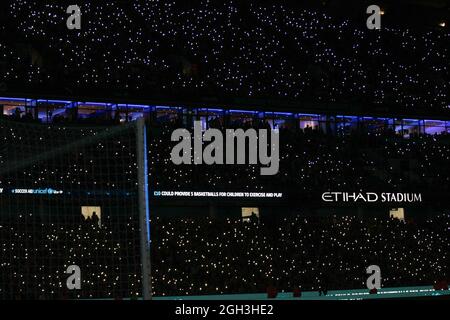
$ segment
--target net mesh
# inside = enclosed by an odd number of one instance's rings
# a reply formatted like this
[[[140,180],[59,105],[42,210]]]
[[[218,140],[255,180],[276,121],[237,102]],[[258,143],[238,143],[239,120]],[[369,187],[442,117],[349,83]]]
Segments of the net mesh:
[[[129,298],[141,296],[140,231],[139,227],[137,162],[136,155],[136,126],[131,124],[117,127],[85,127],[51,126],[0,120],[0,299]],[[77,265],[81,273],[80,289],[68,289],[67,280],[74,273],[66,273],[68,266]]]

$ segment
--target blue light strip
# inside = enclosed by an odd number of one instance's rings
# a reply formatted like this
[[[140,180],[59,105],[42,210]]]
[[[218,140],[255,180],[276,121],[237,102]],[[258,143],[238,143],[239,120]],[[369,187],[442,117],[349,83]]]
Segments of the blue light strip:
[[[354,116],[342,115],[338,115],[335,117],[339,118],[352,119],[358,119],[358,116]]]
[[[156,106],[157,111],[159,109],[170,109],[177,110],[181,108],[182,107],[178,107],[164,106]]]
[[[202,111],[208,111],[217,112],[221,112],[225,111],[223,109],[211,108],[200,108],[197,110]]]
[[[41,102],[54,103],[59,103],[68,104],[72,103],[72,101],[60,100],[50,100],[42,99],[38,99],[37,102]]]
[[[273,114],[277,115],[281,115],[292,116],[293,114],[294,113],[284,112],[273,112]]]
[[[113,105],[112,103],[108,103],[94,102],[78,102],[82,105],[86,105],[101,106],[109,106]]]
[[[119,107],[126,107],[139,108],[146,109],[152,107],[148,105],[144,105],[130,104],[118,104]]]
[[[0,100],[18,101],[30,101],[33,99],[19,98],[4,97],[0,97]]]
[[[375,117],[363,116],[365,117],[361,117],[361,119],[366,120],[366,119],[369,120],[388,120],[391,118],[381,117]]]
[[[420,120],[418,119],[405,119],[404,117],[403,121],[408,121],[417,122]]]
[[[304,116],[311,117],[317,117],[320,115],[316,114],[309,114],[299,113],[295,116],[300,117]]]
[[[235,113],[246,113],[253,114],[258,113],[258,111],[242,110],[229,110],[230,112]]]
[[[424,120],[426,124],[428,122],[433,122],[438,123],[444,125],[445,125],[446,121],[440,120]]]

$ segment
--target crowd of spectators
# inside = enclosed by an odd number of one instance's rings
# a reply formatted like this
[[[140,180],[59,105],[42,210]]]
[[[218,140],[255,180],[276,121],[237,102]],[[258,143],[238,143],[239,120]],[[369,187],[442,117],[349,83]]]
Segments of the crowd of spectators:
[[[230,218],[152,218],[152,240],[151,251],[153,292],[154,296],[254,293],[263,293],[271,285],[280,292],[341,290],[365,288],[367,276],[366,269],[370,264],[381,267],[382,287],[429,286],[448,278],[450,215],[444,214],[422,219],[403,221],[395,219],[348,216],[325,216],[317,217],[294,216],[254,219],[249,222]],[[0,299],[105,299],[138,298],[141,294],[140,246],[137,220],[125,215],[120,218],[102,217],[101,225],[80,217],[79,221],[44,223],[32,214],[2,217],[0,224]],[[66,282],[71,273],[66,273],[68,265],[78,265],[81,270],[81,290],[67,290]]]
[[[303,102],[407,108],[411,110],[449,109],[449,52],[450,34],[445,26],[432,29],[385,26],[374,32],[348,19],[333,16],[317,7],[313,10],[272,0],[256,3],[203,0],[193,4],[174,0],[82,1],[81,30],[67,30],[67,4],[32,0],[15,0],[2,3],[0,31],[0,92],[23,92],[144,97],[190,97],[288,99]],[[132,128],[74,128],[74,124],[89,126],[105,123],[103,119],[50,115],[52,125],[40,125],[32,113],[16,110],[7,121],[0,119],[0,275],[0,299],[136,298],[142,293],[140,237],[136,201],[137,172],[135,134]],[[450,216],[443,205],[441,215],[406,221],[377,217],[280,215],[276,218],[263,217],[246,222],[232,218],[183,218],[152,217],[152,283],[155,296],[265,292],[268,286],[281,291],[365,288],[366,268],[374,264],[381,267],[383,287],[429,285],[449,277],[449,246]],[[280,172],[274,177],[259,176],[259,166],[174,165],[170,158],[172,130],[183,126],[180,122],[158,121],[148,123],[150,190],[262,191],[291,193],[294,199],[308,199],[324,191],[413,191],[446,196],[450,190],[450,136],[446,132],[405,136],[389,128],[382,130],[357,129],[341,135],[316,128],[280,127]],[[22,198],[3,191],[9,188],[50,188],[65,192],[58,197]],[[101,216],[93,221],[79,215],[80,205],[90,204],[93,199],[107,199]],[[66,290],[67,266],[79,265],[82,272],[82,290]],[[270,128],[266,121],[228,123],[226,128]],[[222,119],[215,119],[207,125],[224,130]],[[106,123],[116,125],[123,121],[118,113]]]
[[[396,132],[391,128],[377,128],[361,127],[349,130],[345,133],[327,132],[318,127],[294,128],[280,127],[279,172],[274,176],[260,176],[261,164],[229,165],[175,165],[171,159],[171,152],[176,143],[171,141],[172,131],[180,127],[191,129],[177,121],[149,121],[148,126],[148,137],[149,181],[151,190],[167,190],[218,191],[245,190],[256,192],[282,192],[306,199],[326,191],[350,191],[422,192],[439,195],[448,192],[450,184],[449,162],[450,158],[450,135],[445,131],[435,134],[409,134],[405,137],[405,132]],[[5,187],[11,186],[44,187],[52,180],[55,189],[82,190],[96,189],[130,191],[136,181],[136,137],[133,125],[98,127],[73,126],[63,123],[52,126],[30,123],[23,117],[19,124],[10,120],[0,122],[1,139],[4,151],[0,158],[3,170],[10,165],[16,165],[27,160],[33,162],[33,155],[74,144],[73,149],[45,161],[25,168],[20,171],[14,170],[9,176],[3,175],[0,183]],[[271,128],[267,122],[261,120],[245,123],[237,120],[225,126],[226,128]],[[209,122],[210,127],[226,130],[218,118]],[[101,138],[92,138],[99,134]]]
[[[445,214],[420,221],[402,221],[395,219],[346,216],[303,217],[299,216],[279,217],[259,221],[243,222],[238,219],[203,218],[181,218],[177,219],[157,218],[152,222],[152,270],[155,295],[192,295],[238,293],[262,293],[270,286],[276,287],[278,291],[292,292],[295,287],[305,291],[357,289],[366,288],[366,267],[377,264],[381,269],[382,287],[392,287],[430,285],[449,276],[449,215]]]
[[[41,93],[50,91],[67,94],[110,94],[122,96],[169,97],[205,97],[283,98],[307,102],[336,103],[360,103],[368,107],[375,105],[400,107],[411,109],[447,109],[449,104],[449,51],[450,35],[447,27],[413,28],[382,25],[382,30],[368,30],[364,24],[332,16],[318,7],[313,10],[275,1],[251,2],[201,0],[196,4],[170,0],[119,2],[84,1],[80,6],[82,15],[81,30],[67,30],[67,6],[62,3],[44,3],[34,0],[16,0],[3,3],[0,48],[0,90],[16,92],[36,91]],[[361,11],[361,21],[365,21],[367,14]]]
[[[58,198],[45,197],[41,200],[3,194],[0,221],[0,298],[134,298],[141,294],[140,238],[135,195],[137,178],[135,157],[136,139],[132,125],[85,128],[1,120],[0,125],[0,187],[55,188],[66,192]],[[281,291],[365,288],[366,267],[373,264],[381,266],[383,287],[429,285],[449,277],[449,222],[448,207],[443,206],[440,216],[405,221],[376,217],[347,215],[309,216],[285,216],[281,211],[276,219],[264,216],[248,223],[232,218],[151,217],[153,291],[156,296],[264,292],[269,285]],[[171,144],[170,136],[173,129],[181,126],[180,122],[161,121],[148,123],[150,190],[166,189],[233,190],[300,192],[304,195],[331,190],[409,190],[447,195],[449,188],[449,163],[450,150],[448,133],[403,136],[389,129],[381,130],[356,129],[345,134],[336,134],[309,127],[303,129],[280,127],[280,171],[277,176],[266,178],[259,175],[259,166],[174,166],[170,159]],[[105,198],[100,224],[86,221],[79,216],[80,202],[84,205]],[[66,291],[65,282],[68,277],[64,272],[69,264],[79,265],[82,271],[82,290]],[[265,121],[243,122],[236,120],[226,126],[232,128],[269,128]],[[223,130],[220,119],[214,119],[209,125]],[[17,164],[23,165],[17,169],[10,166]]]
[[[309,196],[320,194],[325,191],[383,191],[400,192],[411,191],[441,194],[448,191],[450,175],[448,164],[450,159],[450,135],[446,132],[435,134],[410,134],[407,138],[391,129],[373,130],[366,128],[359,128],[344,134],[337,134],[333,132],[325,132],[319,128],[280,128],[280,171],[274,176],[261,176],[259,170],[262,165],[174,165],[171,159],[171,151],[176,142],[169,143],[172,131],[180,125],[175,122],[165,122],[151,129],[149,154],[151,182],[153,190],[169,190],[230,191],[230,189],[273,192],[291,192],[305,199]],[[257,121],[253,122],[229,124],[226,128],[270,128],[268,123]],[[224,130],[224,126],[218,125],[216,120],[215,127]]]
[[[97,191],[124,194],[136,192],[137,171],[136,166],[136,134],[133,126],[98,127],[94,126],[73,126],[63,124],[48,126],[38,123],[31,123],[22,117],[20,121],[0,120],[0,186],[4,188],[51,188],[79,195]]]
[[[17,214],[2,213],[0,220],[0,300],[9,299],[90,299],[94,298],[103,299],[136,298],[141,295],[141,279],[139,235],[137,220],[134,215],[124,215],[118,210],[102,217],[100,226],[98,222],[80,215],[73,219],[56,215],[42,217],[37,213],[19,213],[31,211],[17,210]],[[74,275],[73,271],[67,272],[69,266],[74,265],[80,268],[81,289],[77,290],[69,290],[67,283],[74,283],[69,277]]]

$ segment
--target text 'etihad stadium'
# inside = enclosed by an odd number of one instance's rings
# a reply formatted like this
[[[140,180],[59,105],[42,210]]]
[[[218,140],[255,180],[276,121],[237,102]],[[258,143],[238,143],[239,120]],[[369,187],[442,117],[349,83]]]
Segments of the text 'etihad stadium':
[[[380,193],[368,192],[364,193],[348,192],[326,192],[322,194],[322,200],[326,202],[390,202],[422,202],[422,194],[418,193]]]

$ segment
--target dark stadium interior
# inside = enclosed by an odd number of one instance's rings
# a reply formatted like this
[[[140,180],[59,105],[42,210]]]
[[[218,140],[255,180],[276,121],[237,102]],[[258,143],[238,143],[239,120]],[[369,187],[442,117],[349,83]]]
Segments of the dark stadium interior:
[[[82,8],[86,28],[68,33],[64,23],[65,4],[21,0],[12,2],[2,12],[5,23],[1,25],[0,64],[2,69],[1,90],[10,93],[49,94],[64,96],[87,96],[178,101],[231,102],[238,104],[254,101],[276,105],[286,101],[299,105],[311,103],[341,104],[358,106],[366,111],[376,109],[446,109],[448,115],[448,91],[449,10],[446,1],[435,1],[435,6],[424,6],[428,1],[386,1],[386,28],[373,33],[367,32],[365,25],[366,16],[357,16],[358,8],[363,12],[367,1],[324,1],[286,2],[260,1],[247,3],[231,1],[201,1],[195,5],[179,1],[139,1],[89,2]]]
[[[142,225],[139,191],[139,142],[136,119],[144,117],[146,127],[145,154],[149,199],[152,294],[157,297],[266,292],[269,286],[285,292],[359,289],[365,287],[368,265],[379,265],[382,271],[383,287],[431,286],[450,279],[450,9],[448,0],[379,1],[383,11],[382,30],[368,31],[365,10],[371,1],[281,1],[266,0],[246,2],[202,0],[195,4],[184,1],[85,1],[82,5],[82,29],[66,30],[66,3],[13,0],[1,4],[0,45],[0,299],[136,299],[142,296]],[[266,129],[279,131],[279,172],[273,176],[260,176],[260,165],[176,165],[171,161],[172,133],[178,128],[193,130],[194,121],[200,121],[204,129]],[[420,194],[420,202],[397,201],[345,203],[324,201],[325,192]],[[163,191],[280,193],[280,199],[266,198],[160,196]],[[73,291],[66,289],[66,268],[73,264],[83,266],[83,289]]]

